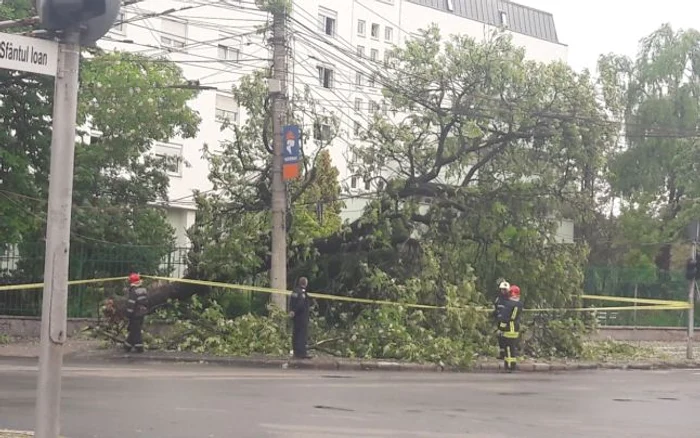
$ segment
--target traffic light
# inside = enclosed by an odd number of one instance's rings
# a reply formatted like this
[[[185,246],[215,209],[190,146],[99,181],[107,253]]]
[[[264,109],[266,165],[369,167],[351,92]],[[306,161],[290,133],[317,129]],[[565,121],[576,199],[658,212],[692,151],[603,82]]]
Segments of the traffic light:
[[[686,266],[686,278],[687,280],[700,279],[700,273],[698,270],[698,261],[696,261],[692,259],[688,259]]]
[[[105,35],[113,25],[119,13],[121,5],[121,0],[36,0],[36,6],[40,19],[43,28],[54,31],[66,29],[76,25],[81,25],[81,45],[91,45]]]

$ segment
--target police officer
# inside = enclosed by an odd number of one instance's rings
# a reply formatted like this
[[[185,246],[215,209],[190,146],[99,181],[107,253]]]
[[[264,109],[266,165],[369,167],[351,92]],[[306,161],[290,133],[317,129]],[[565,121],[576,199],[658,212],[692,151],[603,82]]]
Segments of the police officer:
[[[310,306],[307,290],[309,280],[305,277],[300,277],[291,295],[290,304],[290,315],[293,320],[293,335],[292,337],[293,351],[294,358],[307,359],[311,357],[307,354],[307,344]]]
[[[515,370],[518,352],[518,348],[520,333],[520,320],[524,307],[520,299],[520,288],[513,284],[510,288],[509,300],[505,301],[498,317],[499,345],[503,345],[504,351],[504,361],[506,370],[511,372]]]
[[[136,273],[132,273],[129,277],[129,287],[127,296],[126,313],[129,322],[128,327],[128,336],[125,342],[125,349],[128,354],[133,349],[138,353],[144,353],[144,348],[142,334],[142,328],[145,316],[148,311],[148,298],[147,291],[142,285],[140,275]]]
[[[498,327],[498,319],[502,309],[509,298],[510,291],[511,285],[506,281],[502,279],[499,283],[499,289],[498,294],[494,302],[494,310],[492,315]],[[498,341],[499,345],[499,355],[498,359],[504,359],[506,352],[506,347],[504,342],[501,336],[499,331]]]

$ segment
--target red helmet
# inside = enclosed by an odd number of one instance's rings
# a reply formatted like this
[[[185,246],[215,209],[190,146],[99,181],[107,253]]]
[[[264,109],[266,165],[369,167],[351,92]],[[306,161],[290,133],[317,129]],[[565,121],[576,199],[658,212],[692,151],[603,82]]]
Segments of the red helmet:
[[[141,279],[139,274],[137,273],[133,273],[129,275],[129,283],[133,285],[133,284],[137,284],[141,282]]]
[[[516,285],[511,285],[510,290],[510,296],[514,298],[519,298],[521,293],[520,288]]]

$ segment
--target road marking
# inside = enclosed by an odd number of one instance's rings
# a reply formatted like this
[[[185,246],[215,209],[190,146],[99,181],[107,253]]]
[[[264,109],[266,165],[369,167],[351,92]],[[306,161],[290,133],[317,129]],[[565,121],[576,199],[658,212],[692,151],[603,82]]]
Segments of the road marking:
[[[348,437],[379,438],[407,437],[418,438],[463,438],[466,433],[442,433],[434,431],[403,430],[397,429],[378,429],[358,428],[314,426],[283,424],[261,424],[260,426],[274,436],[289,438],[341,438]],[[490,433],[481,435],[477,434],[470,434],[469,436],[475,438],[506,438],[507,435]]]
[[[204,412],[208,413],[212,412],[219,413],[227,413],[231,412],[226,410],[220,409],[212,409],[196,408],[176,407],[175,409],[176,411],[193,412]]]

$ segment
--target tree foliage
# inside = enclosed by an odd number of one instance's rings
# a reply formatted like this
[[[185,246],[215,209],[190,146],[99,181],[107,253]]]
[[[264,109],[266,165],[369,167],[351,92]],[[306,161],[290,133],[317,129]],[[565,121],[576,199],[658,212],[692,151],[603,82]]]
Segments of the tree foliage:
[[[700,151],[696,140],[700,110],[700,32],[693,30],[674,31],[668,24],[663,26],[642,40],[640,50],[635,59],[611,54],[600,57],[599,66],[606,99],[616,116],[624,122],[626,144],[611,160],[610,183],[615,192],[625,203],[620,222],[621,234],[625,241],[637,243],[627,256],[632,264],[648,263],[650,258],[660,270],[668,271],[671,266],[671,243],[679,238],[690,220],[700,214],[700,204],[697,199],[700,182],[697,165]]]
[[[562,63],[542,64],[526,60],[524,52],[500,34],[482,43],[462,36],[443,40],[434,26],[395,52],[395,64],[381,79],[390,113],[377,114],[353,152],[359,159],[352,170],[367,179],[384,182],[360,219],[340,226],[337,216],[339,188],[325,153],[310,157],[307,149],[303,178],[290,186],[289,281],[302,274],[310,278],[310,290],[346,296],[461,307],[489,302],[497,278],[504,276],[523,287],[527,307],[562,307],[578,304],[587,252],[585,245],[557,243],[556,231],[561,219],[589,218],[596,204],[596,192],[604,166],[604,157],[616,135],[616,125],[608,120],[589,74],[576,74]],[[268,102],[265,98],[264,72],[246,77],[233,92],[248,115],[220,152],[209,154],[216,193],[200,194],[197,222],[189,233],[194,243],[189,267],[195,277],[232,282],[265,282],[269,244],[269,190],[271,139]],[[491,331],[485,314],[373,310],[364,305],[320,302],[317,309],[323,334],[338,333],[337,345],[327,347],[342,354],[411,358],[416,350],[423,356],[436,342],[448,350],[481,351]],[[306,115],[306,127],[324,117],[335,135],[338,123],[332,115],[317,112],[318,105],[307,97],[294,105],[293,121]],[[316,209],[320,204],[334,219],[319,221]],[[397,329],[378,331],[378,325],[390,325]],[[322,152],[327,144],[323,142],[314,149]],[[304,145],[313,142],[305,131]]]
[[[556,245],[554,235],[560,218],[577,219],[587,216],[594,206],[587,185],[602,167],[604,152],[609,148],[616,130],[598,101],[594,83],[586,73],[577,74],[561,63],[543,64],[526,60],[524,50],[515,47],[506,35],[499,34],[481,43],[467,37],[451,37],[444,41],[434,26],[395,52],[394,69],[383,79],[385,99],[397,116],[377,116],[365,136],[366,143],[355,148],[362,160],[357,171],[370,176],[379,176],[387,181],[384,197],[386,209],[373,213],[400,223],[405,242],[417,240],[422,248],[430,247],[442,266],[453,267],[442,272],[443,282],[458,284],[468,265],[474,267],[482,291],[492,287],[496,278],[505,276],[523,286],[530,305],[538,303],[565,304],[582,283],[581,267],[587,252],[577,245]]]
[[[223,126],[232,136],[217,149],[207,149],[205,155],[210,163],[210,180],[213,186],[213,192],[197,194],[196,199],[198,208],[196,222],[188,234],[193,244],[189,256],[189,274],[198,278],[226,281],[267,283],[266,273],[269,268],[270,229],[272,142],[271,106],[267,95],[266,72],[260,71],[244,77],[233,90],[234,97],[245,112],[246,117],[241,124],[230,124]],[[340,210],[338,172],[332,165],[329,154],[326,149],[337,133],[338,119],[331,113],[323,113],[307,93],[294,103],[290,119],[302,126],[302,158],[300,179],[288,183],[288,202],[291,207],[286,220],[290,242],[290,257],[308,258],[308,245],[316,238],[328,235],[340,228]],[[313,126],[322,122],[332,127],[327,137],[317,141],[312,134]]]

